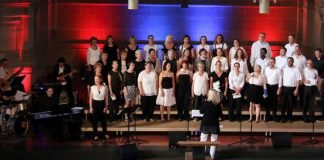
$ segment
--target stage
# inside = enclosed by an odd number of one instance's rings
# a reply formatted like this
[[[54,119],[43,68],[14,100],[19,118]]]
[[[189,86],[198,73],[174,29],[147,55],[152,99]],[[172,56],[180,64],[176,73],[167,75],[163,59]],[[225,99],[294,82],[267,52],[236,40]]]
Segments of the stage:
[[[184,132],[188,131],[193,132],[199,131],[200,121],[189,121],[189,131],[188,128],[188,122],[186,121],[170,120],[172,121],[163,121],[157,120],[153,122],[145,122],[142,120],[138,120],[140,121],[136,121],[136,130],[135,127],[135,121],[130,122],[130,131],[143,132],[179,132],[183,131]],[[265,133],[276,132],[304,133],[312,133],[312,123],[306,123],[300,120],[297,120],[291,123],[287,122],[288,123],[272,122],[274,121],[266,122],[262,121],[258,123],[252,121],[253,132],[261,132]],[[238,133],[240,128],[240,122],[232,122],[225,120],[220,122],[221,132],[234,132]],[[108,131],[115,132],[126,132],[127,130],[128,122],[118,121],[120,122],[108,122],[108,128],[107,126]],[[85,132],[92,131],[92,126],[90,121],[84,121],[81,130]],[[315,132],[322,133],[324,132],[324,122],[315,122]],[[250,132],[251,123],[246,120],[242,122],[242,132]],[[98,130],[102,130],[100,126]]]

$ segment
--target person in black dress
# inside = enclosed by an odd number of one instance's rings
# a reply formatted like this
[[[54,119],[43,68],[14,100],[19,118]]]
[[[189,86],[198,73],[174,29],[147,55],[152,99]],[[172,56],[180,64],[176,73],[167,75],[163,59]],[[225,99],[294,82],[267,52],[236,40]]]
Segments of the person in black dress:
[[[104,83],[107,85],[108,83],[108,78],[107,80],[108,72],[110,71],[112,67],[111,68],[111,63],[108,59],[108,53],[104,52],[103,52],[101,56],[101,59],[98,61],[101,65],[101,74],[103,78]]]
[[[113,61],[112,65],[112,69],[108,74],[108,79],[109,95],[110,95],[109,99],[109,103],[110,105],[109,110],[110,120],[115,120],[117,116],[118,113],[122,113],[117,111],[121,108],[122,99],[121,99],[123,91],[122,88],[122,75],[118,70],[118,63],[117,61]]]
[[[120,59],[119,58],[119,50],[118,46],[114,43],[114,39],[113,39],[112,35],[109,35],[106,39],[103,49],[104,54],[105,53],[108,53],[108,61],[111,65],[112,61]]]
[[[188,61],[183,61],[181,65],[182,66],[179,70],[176,75],[177,89],[176,88],[177,94],[176,95],[178,114],[178,118],[180,121],[186,119],[184,120],[189,120],[189,107],[191,91],[191,86],[193,74],[191,70],[189,69],[189,65]]]
[[[135,61],[136,57],[135,54],[136,50],[140,49],[139,48],[136,41],[136,38],[133,34],[129,39],[129,43],[126,48],[126,49],[128,53],[127,59],[128,63],[130,61]]]
[[[208,92],[208,96],[207,101],[203,102],[202,107],[201,105],[200,113],[204,115],[203,116],[200,128],[201,133],[200,137],[200,141],[207,141],[209,134],[211,135],[211,142],[216,142],[219,134],[220,133],[219,120],[222,116],[222,111],[220,103],[220,97],[218,93],[214,90],[209,90]],[[211,146],[210,149],[210,156],[211,156],[213,160],[215,156],[216,146]]]
[[[210,88],[213,89],[220,94],[221,100],[223,103],[225,99],[225,96],[227,96],[228,82],[228,80],[227,73],[221,70],[222,65],[221,61],[217,61],[215,65],[215,71],[213,71],[210,75]]]

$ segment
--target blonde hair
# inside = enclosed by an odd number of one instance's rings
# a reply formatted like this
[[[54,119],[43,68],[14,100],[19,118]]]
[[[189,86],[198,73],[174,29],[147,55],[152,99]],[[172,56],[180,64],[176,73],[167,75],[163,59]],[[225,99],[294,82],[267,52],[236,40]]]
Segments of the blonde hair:
[[[139,49],[138,48],[135,52],[135,56],[137,54],[142,54],[141,50]]]
[[[216,105],[218,105],[220,102],[220,94],[214,90],[212,90],[212,89],[208,91],[208,94],[207,101],[209,101]]]
[[[166,45],[168,43],[168,39],[171,38],[173,38],[173,35],[169,34],[171,35],[167,35],[164,43]]]

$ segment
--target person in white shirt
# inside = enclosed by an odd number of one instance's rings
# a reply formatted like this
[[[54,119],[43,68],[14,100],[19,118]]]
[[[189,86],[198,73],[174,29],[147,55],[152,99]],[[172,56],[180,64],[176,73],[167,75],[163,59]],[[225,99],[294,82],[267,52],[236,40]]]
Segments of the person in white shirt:
[[[202,103],[206,98],[207,91],[209,90],[209,78],[207,72],[205,72],[205,63],[201,62],[199,62],[198,65],[198,71],[194,73],[193,77],[192,88],[192,96],[194,99],[194,109],[199,110],[202,104]],[[195,120],[197,120],[196,118]]]
[[[195,54],[193,45],[191,44],[191,40],[189,35],[184,35],[183,40],[183,44],[179,46],[179,58],[183,58],[184,52],[186,49],[189,49],[191,54],[191,57],[195,58]]]
[[[264,74],[264,71],[267,66],[269,66],[269,58],[266,57],[267,51],[265,48],[261,48],[260,55],[260,56],[258,59],[257,58],[255,63],[258,65],[260,65],[262,70],[261,71],[262,74]]]
[[[138,86],[141,97],[142,110],[145,123],[146,122],[151,121],[155,121],[152,119],[156,101],[156,96],[158,92],[158,76],[152,67],[152,63],[149,61],[148,60],[145,64],[145,70],[141,71],[138,77]]]
[[[301,49],[301,47],[300,46],[296,46],[295,49],[295,54],[292,56],[294,60],[294,64],[300,71],[301,73],[306,66],[306,57],[302,54]]]
[[[93,66],[96,62],[100,60],[100,55],[101,51],[99,46],[97,46],[98,39],[95,37],[91,37],[90,40],[90,46],[87,51],[87,65],[92,66],[91,69],[92,70],[93,70]]]
[[[240,72],[241,72],[245,75],[247,75],[249,73],[247,63],[247,59],[245,55],[244,56],[244,51],[242,49],[238,49],[234,57],[234,59],[232,59],[231,64],[231,69],[232,71],[235,70],[234,64],[237,63],[241,64],[240,65],[240,69],[239,67]]]
[[[260,54],[261,48],[265,48],[267,49],[267,53],[266,57],[269,58],[272,56],[272,51],[269,43],[265,41],[266,36],[264,32],[261,32],[258,37],[258,41],[257,41],[252,44],[251,51],[251,55],[250,60],[251,66],[254,66],[255,64],[256,59],[260,57]]]
[[[307,67],[303,70],[304,80],[303,79],[304,87],[304,92],[303,97],[304,95],[303,112],[303,116],[304,122],[314,122],[315,118],[314,116],[315,110],[315,99],[317,92],[317,88],[318,74],[317,70],[313,68],[313,63],[311,59],[310,59],[308,60],[307,61]],[[307,114],[308,111],[308,116]]]
[[[300,72],[302,77],[304,76],[303,73],[304,73],[303,70],[306,66],[306,58],[303,54],[302,56],[301,48],[300,46],[296,46],[295,49],[295,54],[292,56],[294,60],[294,66],[296,66],[298,68]],[[301,81],[300,83],[302,84],[300,84],[298,98],[299,96],[299,105],[302,106],[303,106],[304,98],[303,93],[304,95],[304,85]],[[295,100],[296,102],[296,99]]]
[[[214,57],[213,58],[211,62],[210,69],[210,73],[214,72],[215,70],[215,65],[217,61],[221,61],[222,67],[221,65],[221,70],[225,72],[227,72],[229,68],[228,62],[226,57],[225,57],[224,53],[222,49],[217,49],[216,54],[218,54]]]
[[[294,97],[298,96],[299,86],[302,79],[302,77],[300,71],[297,67],[294,66],[294,60],[292,57],[288,57],[287,60],[287,66],[283,68],[282,73],[282,93],[283,91],[281,98],[281,115],[282,117],[281,122],[284,123],[288,120],[288,121],[293,122],[292,118],[293,104]]]
[[[290,42],[286,44],[285,47],[287,50],[286,56],[288,57],[292,57],[294,55],[295,51],[295,47],[299,45],[295,42],[295,35],[292,34],[288,36],[288,42]]]
[[[240,41],[238,39],[234,39],[233,42],[233,46],[229,51],[229,62],[230,64],[232,59],[233,60],[235,55],[239,48],[240,49],[243,51],[243,52],[246,58],[247,56],[248,58],[246,50],[240,45]]]
[[[228,47],[226,43],[224,41],[224,36],[221,34],[217,34],[219,35],[216,35],[212,48],[213,48],[213,57],[216,56],[216,52],[218,48],[222,49],[225,53],[225,56],[228,57]]]
[[[97,74],[94,78],[95,85],[91,86],[89,100],[90,113],[92,113],[92,117],[93,121],[92,122],[94,137],[94,141],[98,141],[99,137],[97,132],[97,125],[98,121],[100,121],[102,126],[103,136],[104,134],[104,140],[109,139],[109,137],[107,133],[107,124],[105,112],[107,111],[108,107],[108,87],[103,84],[103,80],[101,76]]]
[[[245,79],[245,75],[241,72],[240,71],[240,63],[236,62],[235,64],[234,62],[234,68],[229,74],[228,80],[229,86],[229,96],[228,94],[229,100],[229,120],[231,121],[235,121],[235,118],[237,121],[241,121],[241,117],[242,99],[242,95]],[[236,112],[236,116],[234,116],[234,109]]]
[[[264,75],[265,75],[267,83],[267,94],[268,94],[266,106],[266,118],[265,120],[266,122],[272,119],[275,121],[278,121],[277,116],[278,98],[278,97],[280,94],[280,89],[278,89],[282,87],[282,74],[281,69],[275,66],[276,60],[273,58],[272,57],[269,61],[269,65],[270,66],[266,67]],[[271,118],[270,116],[270,111],[272,111],[272,116]]]
[[[149,51],[150,49],[154,49],[158,55],[158,47],[154,42],[154,37],[153,35],[149,35],[148,38],[148,45],[147,43],[144,47],[144,59],[147,60],[148,58]]]
[[[256,116],[256,123],[260,122],[260,118],[261,102],[263,102],[265,97],[267,96],[266,85],[266,79],[264,75],[261,72],[262,69],[260,65],[256,64],[254,67],[254,72],[248,75],[246,79],[249,84],[249,93],[248,95],[250,102],[249,112],[250,116],[249,120],[251,123],[252,119],[254,110],[255,110]]]
[[[211,60],[212,56],[212,51],[211,47],[207,44],[207,37],[203,35],[203,36],[200,37],[200,43],[197,47],[196,49],[196,53],[197,57],[201,56],[199,54],[201,49],[205,49],[208,53],[208,56]]]
[[[275,62],[276,67],[278,67],[279,69],[283,69],[286,65],[287,67],[287,60],[288,56],[287,58],[286,53],[287,49],[283,47],[280,49],[280,55],[276,57],[275,56],[276,64]]]

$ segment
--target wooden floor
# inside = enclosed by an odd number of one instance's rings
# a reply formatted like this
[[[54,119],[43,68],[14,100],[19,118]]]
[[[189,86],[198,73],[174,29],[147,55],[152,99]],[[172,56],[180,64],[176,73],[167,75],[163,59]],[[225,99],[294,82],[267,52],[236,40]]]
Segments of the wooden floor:
[[[189,121],[189,125],[186,121],[171,120],[173,121],[160,121],[160,120],[152,122],[145,122],[142,120],[136,122],[136,129],[135,127],[135,123],[133,120],[130,124],[130,131],[145,132],[169,132],[184,131],[188,131],[188,124],[189,126],[189,131],[192,132],[199,131],[200,121],[194,122],[196,121]],[[303,133],[312,133],[312,123],[305,123],[302,121],[295,121],[291,123],[287,122],[288,123],[269,122],[265,122],[264,121],[257,123],[252,121],[252,128],[253,132],[262,132],[271,134],[273,132],[280,132]],[[225,120],[220,123],[221,131],[224,132],[240,132],[240,122],[232,122]],[[108,122],[108,128],[107,126],[108,131],[119,132],[123,132],[127,131],[127,127],[128,123],[126,122]],[[242,132],[250,132],[251,127],[251,123],[247,121],[242,121]],[[324,132],[324,122],[315,122],[315,132]],[[89,121],[85,121],[82,126],[82,131],[92,131],[92,126]],[[103,129],[99,128],[99,131]]]

